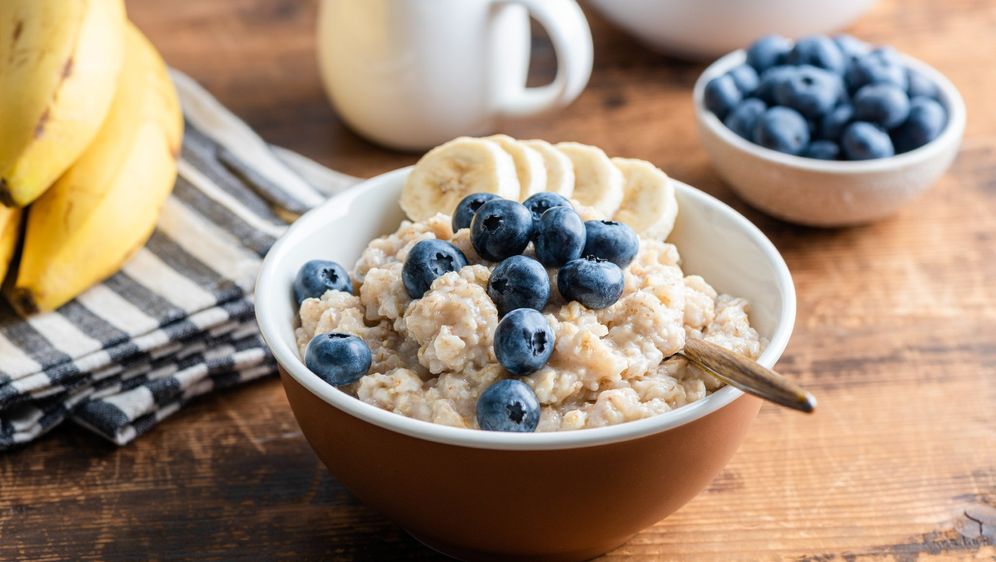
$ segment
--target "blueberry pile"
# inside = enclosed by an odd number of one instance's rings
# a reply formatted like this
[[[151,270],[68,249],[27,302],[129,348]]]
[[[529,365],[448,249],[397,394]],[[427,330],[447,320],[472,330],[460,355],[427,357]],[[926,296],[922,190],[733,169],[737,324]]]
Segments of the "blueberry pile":
[[[940,101],[938,87],[922,74],[906,66],[895,51],[888,47],[873,47],[850,35],[805,37],[793,43],[783,37],[771,35],[757,40],[747,50],[745,63],[710,81],[704,91],[704,105],[738,135],[761,146],[784,153],[823,160],[864,160],[888,157],[918,148],[935,139],[946,125],[947,113]]]
[[[552,193],[539,193],[520,203],[482,194],[469,195],[457,207],[453,220],[454,229],[469,227],[472,246],[483,259],[498,263],[490,276],[487,292],[502,316],[494,335],[495,356],[504,369],[513,376],[529,375],[544,367],[552,354],[556,343],[553,331],[542,312],[553,290],[546,268],[559,268],[555,287],[566,301],[574,300],[592,309],[606,308],[618,300],[623,290],[623,269],[633,260],[639,248],[639,238],[628,226],[612,221],[583,221],[566,198]],[[504,379],[492,385],[482,393],[477,406],[478,425],[484,430],[527,432],[534,431],[539,421],[540,406],[531,388],[520,380]],[[535,258],[522,254],[531,242],[535,251]]]
[[[503,316],[518,308],[543,309],[552,290],[546,268],[558,268],[556,288],[565,300],[579,302],[592,310],[604,308],[616,302],[622,293],[623,270],[633,259],[638,251],[639,238],[631,228],[621,223],[610,221],[582,221],[567,199],[553,193],[539,193],[520,204],[509,200],[490,200],[480,206],[471,221],[471,241],[478,254],[490,261],[499,261],[489,281],[488,293]],[[535,251],[535,259],[521,254],[531,241]]]
[[[497,360],[511,376],[526,376],[545,367],[555,348],[555,334],[542,313],[553,291],[547,268],[558,268],[556,288],[565,300],[576,301],[593,310],[610,306],[620,298],[624,287],[623,269],[636,257],[640,239],[630,227],[614,221],[582,221],[568,199],[552,193],[539,193],[520,203],[484,193],[469,195],[458,204],[452,218],[453,230],[468,228],[474,250],[486,261],[497,262],[486,288],[501,317],[494,334],[494,350]],[[541,408],[531,388],[518,379],[501,379],[484,391],[477,402],[478,425],[484,430],[527,432],[536,430]],[[351,384],[367,373],[372,362],[371,351],[362,337],[333,332],[316,335],[308,344],[305,357],[307,367],[332,386]],[[404,262],[401,275],[404,288],[412,299],[422,298],[436,279],[469,264],[463,252],[450,242],[430,238],[414,244]],[[328,290],[352,292],[352,283],[345,269],[335,262],[314,260],[305,264],[299,271],[292,286],[298,304],[307,298],[319,298]],[[522,254],[532,242],[536,258]]]

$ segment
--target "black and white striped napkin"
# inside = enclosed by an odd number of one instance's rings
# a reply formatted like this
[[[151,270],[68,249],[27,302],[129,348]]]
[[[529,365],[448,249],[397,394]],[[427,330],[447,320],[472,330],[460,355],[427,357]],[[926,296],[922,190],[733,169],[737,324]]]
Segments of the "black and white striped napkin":
[[[0,304],[0,450],[31,441],[68,419],[119,444],[126,444],[197,396],[274,373],[276,368],[255,327],[251,294],[261,259],[293,218],[358,180],[335,172],[297,154],[267,144],[186,75],[172,73],[181,98],[186,124],[177,182],[149,242],[116,275],[54,312],[21,319],[4,303]]]

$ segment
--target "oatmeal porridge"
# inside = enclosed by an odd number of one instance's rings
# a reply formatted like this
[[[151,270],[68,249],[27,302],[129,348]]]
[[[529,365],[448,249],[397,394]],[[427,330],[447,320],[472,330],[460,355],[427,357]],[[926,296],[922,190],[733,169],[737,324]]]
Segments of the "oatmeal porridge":
[[[302,299],[296,338],[303,358],[313,337],[331,332],[356,336],[369,348],[369,366],[359,379],[339,388],[369,404],[405,416],[450,426],[478,428],[478,401],[484,391],[502,379],[519,379],[531,389],[539,406],[537,432],[600,427],[653,416],[699,400],[723,386],[719,380],[678,356],[687,337],[700,337],[755,360],[765,344],[750,324],[746,300],[718,293],[702,277],[684,274],[676,246],[648,237],[638,238],[635,256],[622,270],[621,290],[612,304],[597,310],[564,298],[558,290],[556,266],[546,268],[552,290],[541,313],[554,337],[546,363],[529,374],[514,378],[496,358],[494,334],[502,318],[489,292],[489,280],[498,263],[483,260],[475,248],[470,227],[453,230],[451,215],[437,214],[421,221],[404,221],[395,232],[372,241],[352,269],[352,290],[328,290],[319,297]],[[467,264],[434,278],[420,298],[413,298],[405,283],[403,269],[411,251],[424,240],[446,241],[461,253]],[[573,201],[577,214],[585,221],[605,218],[602,212]],[[531,241],[521,254],[535,258],[537,249]]]

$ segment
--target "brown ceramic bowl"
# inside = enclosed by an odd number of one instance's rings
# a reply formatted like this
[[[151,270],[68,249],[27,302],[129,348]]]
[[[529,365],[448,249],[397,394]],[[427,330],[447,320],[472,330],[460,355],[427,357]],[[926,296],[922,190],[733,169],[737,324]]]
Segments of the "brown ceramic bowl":
[[[674,512],[708,485],[736,451],[761,403],[728,386],[702,400],[655,417],[609,427],[550,433],[515,434],[446,427],[396,415],[360,401],[319,380],[300,360],[294,339],[296,311],[290,288],[297,269],[307,260],[321,258],[352,265],[371,238],[394,230],[404,216],[396,203],[408,168],[370,179],[301,218],[270,251],[264,263],[256,289],[257,318],[263,335],[281,367],[281,376],[292,410],[308,441],[333,475],[361,500],[384,513],[424,543],[444,553],[465,559],[586,559],[611,550],[642,529]],[[795,316],[795,294],[787,268],[776,250],[755,226],[721,202],[689,186],[678,184],[679,218],[669,240],[679,246],[686,272],[699,273],[720,290],[750,299],[752,323],[770,342],[758,362],[772,367],[788,343]]]

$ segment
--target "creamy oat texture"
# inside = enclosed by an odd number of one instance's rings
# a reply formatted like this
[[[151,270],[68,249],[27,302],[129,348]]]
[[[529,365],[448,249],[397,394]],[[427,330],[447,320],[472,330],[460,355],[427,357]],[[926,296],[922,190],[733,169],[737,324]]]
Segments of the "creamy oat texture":
[[[482,261],[471,245],[467,228],[453,234],[448,216],[440,214],[422,223],[403,222],[397,232],[371,241],[352,272],[357,295],[329,291],[321,299],[307,299],[300,307],[301,326],[296,335],[302,356],[312,336],[334,330],[362,337],[370,346],[374,360],[368,375],[341,389],[372,405],[410,417],[452,426],[477,428],[475,409],[478,396],[492,383],[507,376],[493,354],[492,336],[500,318],[485,289],[494,264]],[[677,355],[689,334],[700,337],[756,360],[765,344],[749,323],[746,300],[719,294],[701,277],[682,273],[677,249],[671,244],[643,238],[636,260],[625,271],[625,292],[615,305],[595,312],[575,302],[564,303],[555,290],[556,270],[549,271],[554,289],[544,312],[556,335],[556,348],[547,366],[522,379],[533,388],[543,408],[538,432],[606,426],[653,416],[701,399],[723,384]],[[463,251],[471,265],[438,278],[422,299],[410,300],[401,281],[401,267],[409,251],[418,241],[433,238],[450,241]],[[591,209],[577,208],[584,219],[599,218]]]

